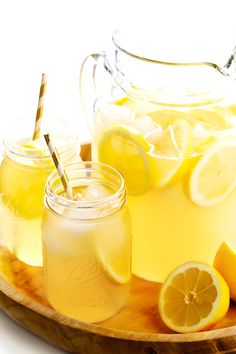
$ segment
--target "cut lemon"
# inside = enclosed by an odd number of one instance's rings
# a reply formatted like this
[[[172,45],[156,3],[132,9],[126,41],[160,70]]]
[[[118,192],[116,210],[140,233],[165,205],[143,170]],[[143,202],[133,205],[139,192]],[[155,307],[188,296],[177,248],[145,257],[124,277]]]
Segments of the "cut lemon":
[[[229,111],[227,108],[219,107],[215,107],[208,110],[200,110],[202,109],[188,111],[197,121],[203,122],[209,125],[209,127],[214,127],[224,129],[229,128],[232,126],[230,122],[229,117],[230,116]]]
[[[193,202],[198,205],[208,207],[218,204],[230,194],[236,186],[236,164],[234,163],[236,159],[236,137],[224,137],[226,138],[213,142],[215,143],[210,144],[198,161],[192,171],[189,182],[189,188],[190,196]]]
[[[159,111],[150,112],[147,114],[146,115],[152,118],[154,121],[155,122],[159,124],[164,128],[178,120],[185,120],[189,123],[192,124],[197,122],[197,121],[192,115],[187,112],[185,112],[174,110],[157,110]]]
[[[235,302],[236,300],[236,275],[235,277],[236,271],[236,252],[228,243],[224,242],[223,242],[221,246],[219,248],[216,254],[214,261],[214,266],[224,278],[226,281],[229,287],[230,291],[230,296]]]
[[[135,129],[131,127],[122,125],[114,125],[105,129],[104,129],[100,136],[98,143],[98,155],[99,161],[106,163],[114,167],[121,172],[125,180],[129,194],[136,195],[146,192],[151,187],[151,177],[149,159],[147,153],[151,147],[144,137]]]
[[[206,264],[197,262],[189,262],[178,267],[168,276],[161,289],[158,301],[158,306],[160,315],[163,321],[168,327],[177,332],[184,333],[193,332],[207,329],[211,326],[216,323],[224,317],[229,307],[229,289],[227,284],[221,275],[212,267]]]
[[[182,175],[186,168],[189,162],[188,156],[191,148],[192,135],[191,134],[191,128],[189,124],[186,120],[181,119],[176,121],[168,126],[166,130],[162,134],[158,134],[154,142],[155,146],[155,150],[154,152],[157,157],[155,159],[155,176],[153,177],[155,181],[155,185],[160,188],[166,185]]]

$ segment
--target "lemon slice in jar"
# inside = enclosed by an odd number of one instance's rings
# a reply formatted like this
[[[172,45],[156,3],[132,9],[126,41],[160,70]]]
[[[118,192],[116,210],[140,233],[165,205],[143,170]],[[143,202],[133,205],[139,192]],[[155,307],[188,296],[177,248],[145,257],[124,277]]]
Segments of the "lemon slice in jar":
[[[97,247],[97,253],[99,261],[102,265],[103,269],[108,276],[110,280],[116,283],[121,284],[127,284],[131,279],[131,275],[130,266],[127,261],[130,257],[130,255],[125,253],[130,249],[131,246],[129,246],[128,250],[124,250],[125,246],[120,245],[116,244],[117,247],[114,246],[115,240],[109,236],[109,239],[104,240],[104,244],[100,241],[101,244]],[[105,243],[105,248],[104,246]]]
[[[181,177],[185,171],[188,165],[190,160],[188,158],[189,154],[191,151],[191,145],[192,139],[191,128],[189,124],[186,120],[180,119],[168,125],[166,129],[161,133],[157,133],[157,135],[152,141],[155,146],[154,155],[155,153],[156,157],[154,157],[155,163],[152,165],[155,166],[154,178],[156,187],[161,188],[174,181]]]
[[[98,260],[105,274],[113,283],[120,284],[127,284],[131,279],[131,258],[130,254],[131,250],[131,244],[130,227],[126,227],[128,225],[130,226],[130,218],[128,213],[124,212],[125,213],[121,212],[116,214],[113,218],[107,219],[105,223],[101,227],[101,232],[96,233],[95,240],[95,252]]]
[[[236,187],[236,137],[226,137],[220,140],[214,139],[209,143],[209,147],[206,143],[206,149],[198,160],[192,171],[189,181],[189,191],[191,199],[197,205],[205,207],[211,207],[223,201]]]
[[[29,139],[24,142],[20,143],[21,147],[25,149],[24,154],[24,155],[29,157],[31,160],[29,164],[30,166],[30,164],[35,167],[49,168],[53,168],[54,166],[50,155],[46,146],[44,148],[44,141],[43,137],[39,137],[41,138],[34,140]]]
[[[151,186],[151,169],[148,154],[151,148],[150,144],[147,141],[137,130],[132,127],[121,125],[113,125],[103,130],[98,140],[98,155],[99,161],[110,165],[117,169],[123,176],[125,180],[129,194],[134,195],[138,195],[147,192]]]
[[[180,333],[189,333],[207,329],[211,326],[216,323],[224,317],[229,307],[229,289],[227,284],[221,275],[212,267],[206,264],[198,262],[188,262],[175,269],[167,278],[161,288],[158,301],[158,306],[160,315],[164,323],[173,330]]]

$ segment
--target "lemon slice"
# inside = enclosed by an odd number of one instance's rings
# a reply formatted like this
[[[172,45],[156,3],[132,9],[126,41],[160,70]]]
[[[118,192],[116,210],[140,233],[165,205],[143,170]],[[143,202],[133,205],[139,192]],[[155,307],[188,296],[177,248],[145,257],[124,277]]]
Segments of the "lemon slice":
[[[186,120],[181,119],[176,121],[169,125],[165,131],[161,134],[158,134],[154,142],[155,146],[155,153],[158,157],[155,158],[155,185],[160,188],[165,186],[183,174],[189,162],[187,158],[189,154],[191,147],[191,143],[192,137],[191,132],[191,128],[189,124]]]
[[[29,142],[25,142],[20,145],[27,150],[23,152],[25,153],[23,154],[27,154],[27,156],[31,157],[30,163],[35,167],[50,168],[54,168],[54,165],[50,155],[46,146],[45,145],[46,149],[44,148],[42,139],[40,139],[35,140],[29,140]]]
[[[116,283],[124,285],[130,282],[131,278],[130,273],[131,275],[130,269],[127,268],[125,260],[128,257],[121,259],[121,255],[119,255],[115,252],[105,254],[104,251],[99,254],[99,259],[102,264],[103,269],[112,281]]]
[[[157,110],[159,111],[150,112],[147,114],[146,115],[152,118],[154,121],[155,122],[159,124],[164,128],[165,128],[169,125],[172,124],[178,120],[183,120],[183,119],[187,121],[191,124],[195,124],[197,121],[189,112],[185,112],[174,110]]]
[[[235,275],[236,271],[236,251],[228,244],[229,243],[223,242],[219,248],[216,254],[214,261],[214,266],[224,278],[226,281],[229,287],[230,291],[230,296],[235,302],[236,300],[236,279]]]
[[[236,186],[236,164],[234,163],[236,159],[236,137],[224,137],[226,138],[214,142],[207,148],[196,164],[192,171],[189,182],[189,191],[192,201],[199,206],[209,207],[217,204],[224,200],[233,190]]]
[[[224,129],[229,128],[233,125],[230,123],[229,116],[230,116],[229,111],[227,108],[219,107],[215,107],[208,110],[201,110],[201,109],[189,111],[192,116],[198,121],[203,122],[209,125],[209,127],[214,127]]]
[[[114,104],[132,109],[136,113],[136,117],[142,116],[149,112],[154,110],[155,108],[156,110],[156,105],[152,103],[146,101],[138,100],[131,100],[130,98],[126,97],[122,97],[122,98],[114,102]]]
[[[36,157],[40,157],[38,158],[44,157],[45,152],[42,149],[42,144],[37,140],[33,141],[33,140],[28,142],[22,143],[19,145],[23,148],[28,150],[23,151],[25,152],[23,153],[28,156],[33,158]]]
[[[158,301],[158,306],[160,315],[163,321],[168,327],[177,332],[184,333],[192,332],[207,329],[224,317],[229,307],[229,288],[222,276],[212,267],[206,264],[197,262],[189,262],[178,267],[168,276],[161,289]]]
[[[95,239],[95,251],[98,260],[109,279],[114,283],[122,284],[126,284],[130,282],[131,278],[131,259],[130,255],[131,249],[131,237],[129,231],[131,229],[126,227],[130,224],[129,214],[126,212],[122,213],[118,213],[116,217],[106,221],[106,222],[102,227],[102,232],[97,233]]]
[[[121,172],[125,180],[129,194],[136,195],[146,192],[151,187],[151,179],[150,166],[147,154],[151,147],[144,137],[135,129],[131,127],[122,125],[114,125],[105,129],[104,129],[99,138],[98,145],[98,155],[99,161],[106,163],[114,167]]]
[[[34,157],[36,155],[41,156],[39,157],[43,156],[42,150],[37,146],[38,145],[33,142],[35,141],[30,142],[32,143],[24,143],[20,145],[25,149],[28,149],[25,152],[26,155],[27,153],[27,156],[32,157],[30,156]]]

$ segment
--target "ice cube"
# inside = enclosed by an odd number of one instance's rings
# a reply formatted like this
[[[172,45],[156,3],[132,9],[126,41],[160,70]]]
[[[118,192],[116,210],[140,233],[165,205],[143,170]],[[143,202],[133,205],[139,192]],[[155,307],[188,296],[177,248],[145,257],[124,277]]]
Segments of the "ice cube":
[[[82,194],[78,192],[79,193],[74,194],[72,200],[75,201],[83,201],[84,199]]]
[[[164,136],[163,135],[163,132],[161,126],[157,126],[154,130],[150,131],[146,134],[145,133],[145,138],[146,138],[148,142],[154,145],[156,145],[160,139],[160,137]]]
[[[127,107],[125,107],[113,104],[107,104],[100,108],[97,114],[100,121],[102,123],[107,126],[109,125],[116,124],[120,124],[127,123],[132,122],[135,116],[135,112],[131,109]]]
[[[147,116],[143,116],[134,120],[130,125],[140,132],[140,133],[144,135],[152,131],[157,129],[157,124],[153,121],[151,117]]]
[[[112,191],[110,189],[103,185],[98,183],[95,183],[90,185],[84,190],[83,195],[84,200],[91,201],[101,200],[102,199],[112,195]]]

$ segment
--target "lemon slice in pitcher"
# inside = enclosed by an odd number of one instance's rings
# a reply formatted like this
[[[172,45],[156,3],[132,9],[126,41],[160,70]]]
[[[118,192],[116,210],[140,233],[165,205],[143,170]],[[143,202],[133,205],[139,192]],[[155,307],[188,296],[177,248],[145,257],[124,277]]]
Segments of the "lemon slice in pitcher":
[[[175,269],[167,278],[160,291],[158,302],[159,313],[164,323],[170,328],[177,332],[184,333],[192,332],[207,329],[224,317],[229,307],[229,289],[223,277],[212,267],[206,264],[198,262],[188,262]]]
[[[189,124],[186,120],[181,119],[174,122],[167,127],[162,133],[157,135],[156,139],[153,142],[155,146],[155,150],[154,152],[156,156],[155,161],[155,178],[155,185],[160,188],[175,180],[182,175],[185,171],[189,163],[189,159],[187,158],[191,150],[191,145],[192,139],[191,128]]]
[[[198,121],[190,114],[192,113],[174,110],[159,110],[157,111],[150,112],[146,115],[153,119],[153,121],[159,124],[165,129],[168,125],[172,124],[178,120],[186,120],[189,124],[194,124]]]
[[[151,174],[149,160],[147,153],[151,147],[144,137],[134,128],[122,125],[114,125],[105,129],[104,129],[100,136],[98,143],[98,157],[100,162],[106,163],[116,168],[123,176],[125,180],[129,194],[134,195],[145,193],[151,187]]]
[[[209,125],[209,127],[215,127],[221,129],[226,129],[231,127],[232,125],[229,119],[230,114],[229,109],[221,107],[215,107],[208,110],[200,110],[202,109],[191,110],[190,113],[197,121],[202,122],[203,122]]]
[[[191,174],[189,182],[189,190],[190,196],[193,202],[198,205],[208,207],[216,205],[225,199],[236,187],[236,137],[225,137],[224,139],[212,141],[206,149],[202,156],[200,157]]]

